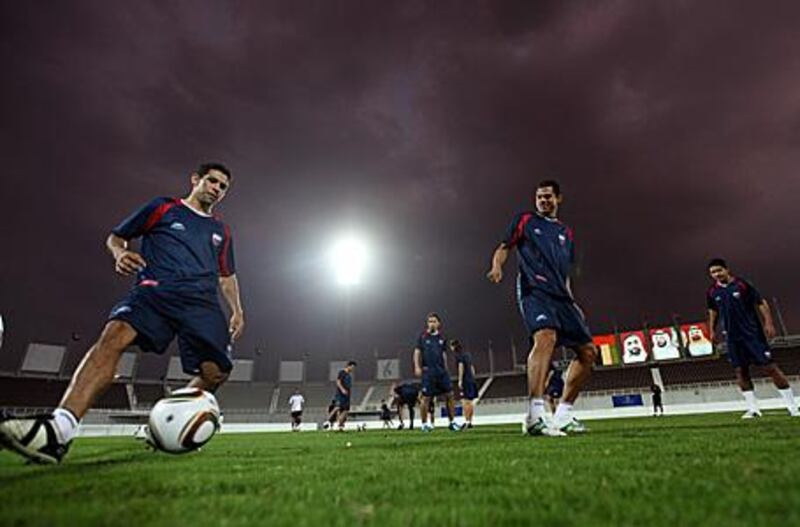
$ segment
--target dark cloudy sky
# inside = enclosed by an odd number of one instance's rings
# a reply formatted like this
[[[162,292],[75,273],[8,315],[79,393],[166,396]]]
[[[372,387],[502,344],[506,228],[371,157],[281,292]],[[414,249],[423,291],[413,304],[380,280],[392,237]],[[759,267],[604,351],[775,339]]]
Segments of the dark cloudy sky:
[[[233,169],[236,183],[220,211],[233,228],[248,327],[238,353],[246,358],[259,345],[271,356],[345,357],[346,297],[334,287],[323,256],[334,235],[352,228],[372,241],[375,263],[365,285],[351,294],[349,316],[354,354],[391,354],[411,343],[427,310],[442,311],[450,331],[478,347],[489,338],[504,343],[523,332],[512,298],[512,280],[497,288],[483,280],[491,252],[513,213],[530,206],[530,192],[541,177],[557,173],[567,194],[561,217],[574,227],[583,266],[576,290],[597,332],[648,320],[666,322],[674,312],[688,319],[704,316],[705,262],[711,255],[724,255],[769,296],[779,296],[790,329],[800,326],[798,202],[800,198],[800,3],[740,1],[472,2],[328,2],[96,1],[0,2],[2,197],[0,303],[9,330],[0,368],[15,367],[18,351],[30,340],[63,342],[74,329],[91,338],[128,284],[115,276],[102,242],[111,227],[130,210],[154,196],[185,194],[191,169],[202,160],[223,160]]]

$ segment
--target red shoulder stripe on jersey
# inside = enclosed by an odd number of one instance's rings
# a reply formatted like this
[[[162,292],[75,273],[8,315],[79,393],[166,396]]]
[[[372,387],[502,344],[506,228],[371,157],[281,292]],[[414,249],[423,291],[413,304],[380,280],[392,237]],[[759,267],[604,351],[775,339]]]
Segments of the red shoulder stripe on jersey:
[[[514,234],[512,238],[509,243],[509,246],[512,247],[516,245],[523,237],[524,233],[524,229],[527,223],[533,216],[531,213],[524,213],[521,217],[515,229]]]
[[[180,202],[176,199],[173,199],[158,206],[151,214],[148,218],[144,226],[144,233],[148,232],[160,221],[167,211],[178,204]]]
[[[218,260],[220,271],[221,276],[227,277],[231,275],[232,273],[229,266],[227,255],[229,248],[231,240],[231,235],[229,227],[226,225],[224,225],[224,239],[219,256]]]

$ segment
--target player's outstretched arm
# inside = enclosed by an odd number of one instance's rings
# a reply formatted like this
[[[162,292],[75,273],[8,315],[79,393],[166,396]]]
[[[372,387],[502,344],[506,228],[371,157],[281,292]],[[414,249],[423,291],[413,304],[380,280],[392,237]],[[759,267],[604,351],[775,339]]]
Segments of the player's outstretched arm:
[[[765,335],[767,339],[772,339],[777,335],[773,320],[770,307],[766,300],[762,300],[757,306],[758,310],[761,315],[763,319],[763,327]]]
[[[229,325],[229,329],[232,341],[237,340],[241,335],[245,326],[243,311],[241,303],[238,281],[235,274],[227,276],[223,276],[219,278],[221,291],[230,308],[232,313]]]
[[[128,249],[128,241],[121,237],[111,233],[106,240],[106,248],[115,260],[115,268],[116,272],[124,276],[130,276],[135,274],[146,267],[146,262],[141,255]]]
[[[486,275],[489,280],[494,283],[500,283],[503,278],[503,267],[508,258],[509,250],[505,243],[501,243],[495,251],[492,257],[491,269]]]

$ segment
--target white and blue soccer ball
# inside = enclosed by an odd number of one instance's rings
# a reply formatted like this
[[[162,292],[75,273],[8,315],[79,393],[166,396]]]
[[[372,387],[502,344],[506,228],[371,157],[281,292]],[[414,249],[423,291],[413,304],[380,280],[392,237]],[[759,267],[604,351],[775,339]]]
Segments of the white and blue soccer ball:
[[[148,442],[157,449],[168,453],[179,454],[197,450],[208,442],[219,429],[221,420],[219,406],[214,396],[210,393],[197,388],[185,388],[173,391],[171,395],[158,401],[150,412],[148,426]]]

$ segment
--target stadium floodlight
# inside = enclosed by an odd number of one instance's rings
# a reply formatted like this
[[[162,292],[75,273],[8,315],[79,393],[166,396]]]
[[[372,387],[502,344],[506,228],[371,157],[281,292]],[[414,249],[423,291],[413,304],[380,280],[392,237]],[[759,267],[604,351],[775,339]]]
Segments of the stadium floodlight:
[[[331,249],[329,256],[330,261],[337,283],[343,286],[348,287],[359,284],[365,271],[368,257],[366,246],[364,242],[353,236],[346,236],[334,243]]]

